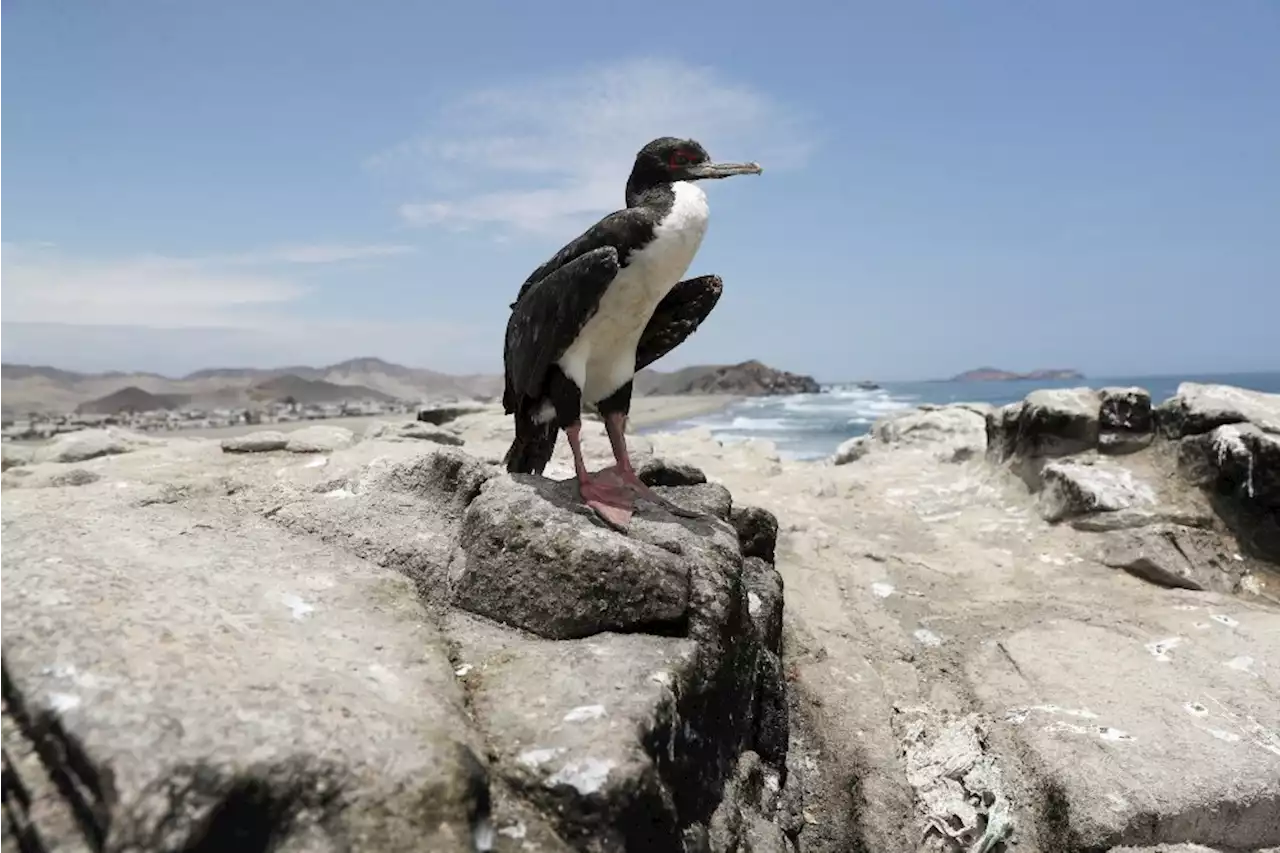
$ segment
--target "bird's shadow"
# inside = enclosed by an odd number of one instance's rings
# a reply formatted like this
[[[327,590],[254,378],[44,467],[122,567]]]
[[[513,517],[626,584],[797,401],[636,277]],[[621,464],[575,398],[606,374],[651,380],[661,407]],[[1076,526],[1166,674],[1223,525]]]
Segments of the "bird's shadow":
[[[631,529],[620,531],[604,522],[581,499],[576,478],[572,477],[562,480],[554,480],[540,475],[513,473],[511,479],[530,486],[539,496],[558,509],[587,518],[603,529],[623,535],[629,535]],[[701,508],[686,507],[701,514],[696,517],[680,517],[642,497],[637,497],[635,501],[632,522],[639,520],[656,524],[676,524],[702,536],[712,534],[714,521],[725,521]],[[674,502],[680,503],[676,497],[668,497]]]

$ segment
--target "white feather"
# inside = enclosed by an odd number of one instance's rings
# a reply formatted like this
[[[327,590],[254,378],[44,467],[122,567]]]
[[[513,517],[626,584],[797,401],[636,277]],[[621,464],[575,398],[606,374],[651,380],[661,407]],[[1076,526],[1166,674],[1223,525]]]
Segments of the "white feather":
[[[635,370],[635,354],[641,336],[658,304],[684,276],[700,246],[708,225],[709,209],[705,193],[692,182],[675,182],[673,188],[675,197],[671,210],[655,229],[654,239],[642,249],[631,254],[629,261],[603,295],[597,311],[557,364],[582,391],[584,401],[595,403],[609,396],[633,377]]]

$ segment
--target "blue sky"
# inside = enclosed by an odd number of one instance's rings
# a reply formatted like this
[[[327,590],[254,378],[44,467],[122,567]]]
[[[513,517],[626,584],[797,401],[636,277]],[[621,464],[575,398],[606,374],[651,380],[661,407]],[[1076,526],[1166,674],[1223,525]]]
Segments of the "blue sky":
[[[1079,367],[1091,374],[1280,369],[1280,2],[1147,0],[1126,3],[898,2],[824,4],[521,2],[207,2],[6,0],[3,23],[3,359],[83,369],[147,369],[174,374],[212,365],[323,363],[366,354],[453,372],[498,371],[508,305],[526,275],[593,220],[619,206],[634,150],[656,135],[695,136],[720,160],[757,159],[766,172],[709,185],[713,224],[689,274],[720,273],[726,293],[704,328],[658,367],[754,358],[824,378],[931,378],[978,365]]]

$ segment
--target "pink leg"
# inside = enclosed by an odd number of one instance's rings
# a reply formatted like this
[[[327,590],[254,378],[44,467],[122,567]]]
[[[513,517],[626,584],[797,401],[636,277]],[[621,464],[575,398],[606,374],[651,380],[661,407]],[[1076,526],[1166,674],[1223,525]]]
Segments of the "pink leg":
[[[571,448],[581,498],[585,504],[610,527],[625,532],[633,511],[633,498],[629,491],[617,484],[613,483],[609,477],[591,476],[587,470],[582,452],[580,439],[581,423],[576,422],[565,430]]]
[[[625,437],[626,415],[622,413],[611,413],[605,416],[606,431],[609,437],[616,462],[616,471],[624,486],[634,494],[650,502],[657,504],[673,514],[685,517],[698,517],[702,514],[682,508],[656,493],[640,480],[632,465],[626,445]]]

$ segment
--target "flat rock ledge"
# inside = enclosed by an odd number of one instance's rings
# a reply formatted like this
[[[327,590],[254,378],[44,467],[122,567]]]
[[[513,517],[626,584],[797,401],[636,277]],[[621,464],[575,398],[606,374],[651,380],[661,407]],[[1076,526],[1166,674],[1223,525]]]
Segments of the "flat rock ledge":
[[[5,559],[4,684],[5,850],[188,850],[381,851],[412,850],[674,851],[793,850],[804,825],[788,775],[789,711],[781,658],[783,589],[774,561],[778,521],[763,509],[733,506],[732,495],[691,467],[649,460],[643,474],[661,494],[707,514],[688,520],[641,502],[628,536],[607,529],[577,504],[573,484],[509,475],[461,451],[394,435],[359,440],[316,432],[301,457],[270,435],[228,447],[212,441],[177,441],[83,461],[96,479],[73,487],[49,483],[3,490]]]

